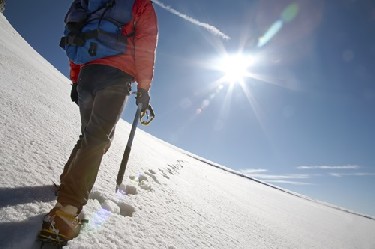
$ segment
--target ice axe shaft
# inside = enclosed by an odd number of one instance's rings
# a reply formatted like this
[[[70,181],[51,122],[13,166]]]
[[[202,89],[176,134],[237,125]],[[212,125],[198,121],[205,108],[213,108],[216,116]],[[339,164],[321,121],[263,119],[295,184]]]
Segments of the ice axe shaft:
[[[123,157],[117,177],[117,180],[116,193],[119,188],[121,183],[122,183],[124,175],[129,158],[129,157],[131,150],[132,144],[135,134],[136,129],[141,115],[142,106],[141,102],[138,106],[132,125],[127,144],[124,152]]]

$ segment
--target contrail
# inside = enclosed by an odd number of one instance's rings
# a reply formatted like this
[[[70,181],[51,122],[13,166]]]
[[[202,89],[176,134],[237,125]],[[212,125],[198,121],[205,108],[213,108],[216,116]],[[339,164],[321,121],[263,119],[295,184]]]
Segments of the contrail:
[[[204,28],[210,32],[223,38],[224,39],[229,40],[230,38],[229,36],[225,34],[215,27],[209,24],[201,22],[178,11],[169,6],[165,5],[157,0],[152,0],[152,2],[156,4],[162,8],[179,17],[191,23]]]

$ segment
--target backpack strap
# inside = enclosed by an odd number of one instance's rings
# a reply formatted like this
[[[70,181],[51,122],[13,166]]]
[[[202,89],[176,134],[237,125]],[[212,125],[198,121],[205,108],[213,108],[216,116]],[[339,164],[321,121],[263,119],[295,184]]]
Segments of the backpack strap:
[[[83,46],[87,40],[100,37],[98,36],[102,34],[103,34],[107,36],[110,36],[123,43],[126,43],[127,39],[128,38],[134,36],[135,32],[136,31],[132,31],[130,34],[124,35],[119,35],[104,31],[104,30],[99,29],[95,29],[87,32],[73,33],[71,33],[65,36],[60,39],[60,47],[63,48],[68,45],[81,46]]]

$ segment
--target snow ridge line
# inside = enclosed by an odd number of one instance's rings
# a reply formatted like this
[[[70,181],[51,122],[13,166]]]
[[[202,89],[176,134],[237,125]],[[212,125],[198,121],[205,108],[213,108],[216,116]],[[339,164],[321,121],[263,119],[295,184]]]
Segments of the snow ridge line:
[[[234,170],[209,161],[196,155],[190,153],[186,153],[184,154],[194,159],[204,163],[208,165],[219,169],[230,173],[250,180],[272,188],[285,193],[299,198],[325,206],[331,208],[351,214],[372,220],[375,220],[375,217],[373,217],[369,215],[363,214],[347,209],[325,202],[317,200],[301,194],[276,186],[271,184],[249,176]]]

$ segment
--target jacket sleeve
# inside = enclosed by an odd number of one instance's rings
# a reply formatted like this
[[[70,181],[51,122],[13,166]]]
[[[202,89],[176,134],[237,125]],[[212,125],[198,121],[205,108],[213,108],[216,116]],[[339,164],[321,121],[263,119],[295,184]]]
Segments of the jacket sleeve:
[[[151,1],[145,1],[145,4],[137,12],[137,17],[138,17],[135,21],[135,36],[134,40],[135,52],[135,56],[136,80],[138,84],[138,88],[142,88],[148,91],[150,89],[153,76],[155,57],[155,52],[157,44],[158,36],[158,30],[157,19],[156,14]]]
[[[71,61],[69,61],[70,69],[70,78],[73,84],[77,84],[78,82],[78,77],[81,67],[81,65],[77,65],[75,64]]]

